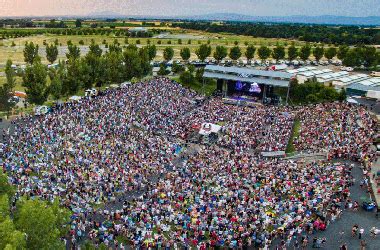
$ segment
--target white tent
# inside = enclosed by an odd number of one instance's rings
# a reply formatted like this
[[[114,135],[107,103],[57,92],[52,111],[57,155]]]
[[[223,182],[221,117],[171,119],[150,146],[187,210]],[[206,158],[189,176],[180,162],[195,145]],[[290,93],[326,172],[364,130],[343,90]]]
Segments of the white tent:
[[[82,97],[80,96],[72,96],[68,99],[72,101],[77,101],[81,100]]]
[[[199,133],[199,134],[204,135],[210,135],[212,133],[218,133],[222,127],[218,125],[210,123],[202,123]]]
[[[358,104],[360,103],[356,100],[352,98],[348,98],[345,100],[349,103],[354,104]]]

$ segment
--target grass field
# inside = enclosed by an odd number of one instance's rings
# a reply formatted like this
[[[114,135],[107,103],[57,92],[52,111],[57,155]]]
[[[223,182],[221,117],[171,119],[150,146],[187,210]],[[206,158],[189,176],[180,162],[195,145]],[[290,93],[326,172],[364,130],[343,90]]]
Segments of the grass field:
[[[22,78],[20,77],[16,77],[16,85],[14,89],[16,91],[25,91],[25,89],[22,85]],[[6,77],[4,76],[0,76],[0,86],[3,85],[6,81]]]
[[[302,46],[305,42],[282,39],[277,39],[255,38],[247,36],[241,36],[229,34],[216,34],[204,32],[183,30],[176,28],[152,38],[128,38],[129,44],[135,44],[139,39],[141,46],[148,45],[148,40],[157,46],[157,55],[156,60],[161,60],[163,56],[162,50],[167,47],[172,47],[175,52],[174,59],[180,59],[180,50],[184,47],[189,47],[192,53],[191,59],[196,59],[195,51],[200,45],[209,42],[213,49],[219,45],[223,45],[229,48],[233,47],[236,40],[244,52],[247,43],[257,46],[265,45],[271,47],[275,46],[278,43],[285,46],[290,45],[293,41],[298,46]],[[44,42],[49,43],[53,43],[57,38],[59,43],[59,59],[65,59],[65,55],[67,48],[66,44],[69,40],[78,45],[81,40],[84,42],[84,46],[81,46],[82,54],[85,54],[88,46],[93,38],[98,44],[102,44],[104,40],[108,43],[112,43],[116,38],[120,44],[125,45],[125,37],[117,37],[113,35],[109,36],[103,35],[84,35],[80,36],[76,35],[68,36],[46,34],[27,37],[7,39],[0,41],[0,68],[4,66],[7,59],[11,59],[16,64],[24,64],[23,54],[24,44],[27,42],[32,42],[40,46],[40,54],[44,63],[47,63],[44,50]],[[190,39],[192,44],[187,44]],[[181,38],[182,44],[178,43]],[[162,44],[158,44],[160,40]],[[170,40],[171,44],[167,44]],[[167,27],[161,27],[168,29]]]
[[[294,143],[294,139],[298,137],[301,129],[301,123],[299,119],[295,119],[293,127],[292,133],[287,146],[286,151],[287,154],[292,154],[296,152],[296,151],[293,141]]]

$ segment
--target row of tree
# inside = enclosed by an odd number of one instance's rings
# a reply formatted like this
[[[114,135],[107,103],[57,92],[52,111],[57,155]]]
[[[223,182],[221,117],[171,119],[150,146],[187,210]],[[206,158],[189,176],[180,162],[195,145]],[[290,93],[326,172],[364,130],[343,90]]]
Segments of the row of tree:
[[[173,23],[173,26],[186,29],[199,30],[216,33],[224,33],[226,32],[241,35],[247,35],[255,37],[272,38],[296,39],[308,42],[317,42],[340,45],[345,44],[349,45],[362,44],[380,44],[380,31],[376,28],[366,28],[355,26],[338,26],[316,25],[290,24],[274,24],[252,23],[247,23],[229,22],[222,24],[216,24],[212,22],[180,22],[176,23]]]
[[[58,99],[62,96],[67,96],[76,94],[79,90],[93,87],[94,85],[98,87],[107,84],[119,83],[130,80],[135,77],[140,78],[145,76],[151,73],[151,67],[150,62],[156,55],[156,46],[149,46],[139,49],[133,45],[123,48],[117,43],[109,45],[108,51],[104,53],[100,46],[93,41],[89,47],[89,51],[85,56],[81,57],[81,52],[79,47],[69,42],[66,62],[60,61],[57,67],[48,69],[47,66],[42,64],[38,52],[38,46],[33,43],[26,43],[24,50],[24,56],[27,66],[24,73],[22,71],[23,85],[25,87],[29,102],[37,104],[43,104],[51,94],[54,99]],[[50,44],[46,46],[47,58],[52,64],[57,58],[58,52],[56,44]]]
[[[358,67],[363,65],[366,67],[373,67],[380,64],[380,52],[376,52],[375,47],[366,46],[362,46],[351,49],[347,46],[343,45],[338,48],[332,47],[325,48],[322,46],[318,46],[313,48],[308,44],[307,44],[300,48],[295,47],[293,43],[286,51],[285,46],[278,45],[272,49],[266,46],[262,46],[258,48],[252,45],[248,45],[244,52],[244,55],[247,60],[251,60],[257,55],[260,59],[265,60],[271,57],[276,60],[287,59],[291,61],[299,58],[303,60],[308,60],[312,55],[317,62],[324,57],[329,60],[330,60],[336,57],[343,60],[343,64],[347,66]],[[199,60],[203,61],[212,55],[214,59],[219,62],[227,57],[233,60],[237,60],[243,56],[243,51],[239,46],[235,46],[229,49],[224,46],[216,46],[216,47],[213,53],[210,45],[202,44],[195,52]],[[191,53],[189,48],[185,47],[180,50],[180,57],[185,61],[189,60]],[[165,60],[168,61],[172,59],[174,55],[174,50],[169,47],[164,49],[163,54]]]
[[[140,31],[132,32],[127,31],[129,30],[113,29],[91,28],[69,28],[65,29],[53,28],[38,28],[36,29],[6,29],[0,30],[0,39],[4,39],[21,37],[25,37],[35,35],[42,35],[46,34],[72,36],[79,35],[77,36],[90,35],[98,35],[107,36],[114,35],[118,37],[139,37],[144,38],[151,37],[155,34],[163,31],[156,29],[149,30],[149,32]]]

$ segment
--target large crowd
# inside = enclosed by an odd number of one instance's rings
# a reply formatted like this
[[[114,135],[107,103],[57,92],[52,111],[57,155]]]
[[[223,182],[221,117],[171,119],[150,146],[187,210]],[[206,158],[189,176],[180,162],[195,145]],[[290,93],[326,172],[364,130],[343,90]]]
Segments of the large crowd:
[[[294,141],[297,151],[316,152],[325,152],[329,154],[329,158],[343,158],[361,162],[370,167],[375,159],[376,155],[372,147],[375,134],[376,123],[365,108],[342,103],[329,103],[327,104],[320,104],[306,108],[302,108],[298,113],[298,117],[301,123],[301,130],[298,137]]]
[[[178,248],[186,246],[196,246],[202,249],[214,246],[239,247],[246,246],[269,247],[274,240],[284,246],[293,240],[301,245],[308,242],[303,233],[325,230],[328,224],[340,216],[344,203],[350,202],[349,188],[352,183],[351,166],[342,163],[318,162],[303,163],[280,159],[265,159],[260,156],[263,151],[284,151],[290,138],[295,120],[300,119],[301,130],[295,144],[297,150],[313,152],[327,151],[330,158],[346,158],[360,162],[368,168],[375,157],[371,147],[375,123],[364,108],[341,103],[334,103],[298,108],[258,106],[246,107],[228,105],[218,98],[207,99],[199,104],[200,95],[166,78],[156,78],[150,81],[138,83],[122,88],[108,90],[96,97],[56,106],[51,113],[40,116],[26,116],[16,121],[13,133],[3,132],[1,165],[8,174],[10,182],[17,187],[16,197],[26,196],[30,198],[38,197],[48,200],[59,198],[61,204],[73,210],[70,234],[65,240],[73,246],[86,239],[123,249],[126,245],[119,239],[124,239],[134,246],[144,246]],[[189,144],[186,139],[204,122],[220,124],[222,128],[217,142],[211,145]]]

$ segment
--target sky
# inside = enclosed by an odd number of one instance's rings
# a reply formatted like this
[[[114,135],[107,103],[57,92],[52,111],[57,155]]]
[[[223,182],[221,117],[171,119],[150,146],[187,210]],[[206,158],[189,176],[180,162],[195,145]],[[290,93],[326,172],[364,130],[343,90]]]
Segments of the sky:
[[[322,15],[361,16],[380,16],[380,0],[0,0],[0,16],[47,16],[70,15],[85,15],[102,12],[112,12],[120,14],[129,15],[160,16],[186,16],[207,14],[214,13],[232,13],[256,16],[278,16],[301,15],[313,16]]]

